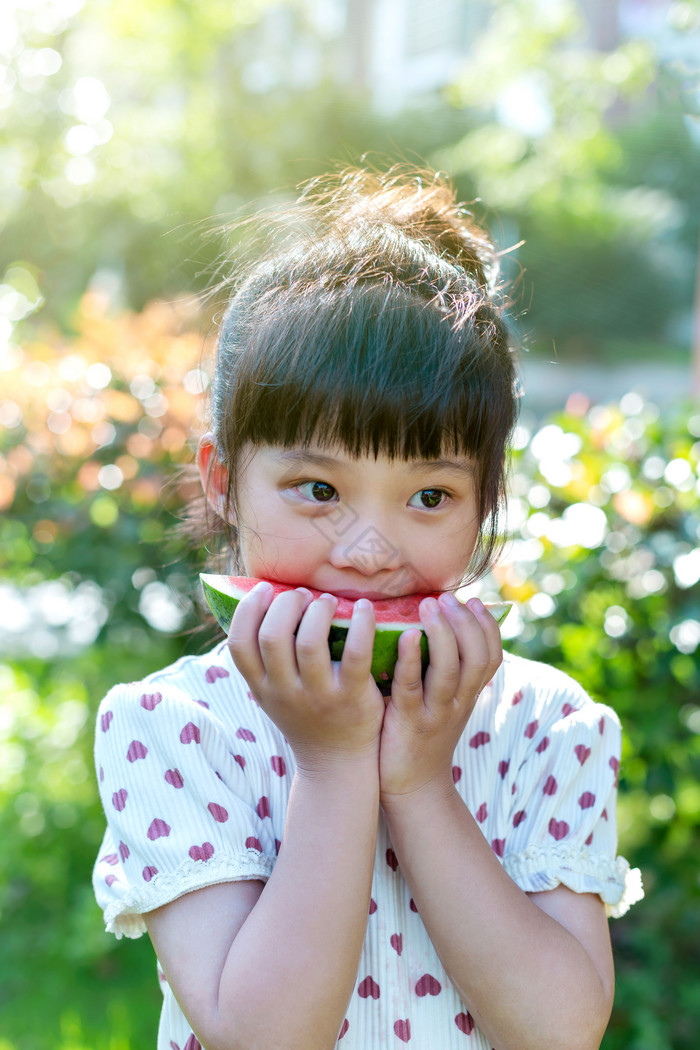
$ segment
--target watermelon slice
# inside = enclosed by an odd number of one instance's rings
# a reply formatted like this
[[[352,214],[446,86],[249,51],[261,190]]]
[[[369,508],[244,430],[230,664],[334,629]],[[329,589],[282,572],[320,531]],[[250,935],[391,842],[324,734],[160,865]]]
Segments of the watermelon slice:
[[[428,596],[438,597],[438,591],[431,595],[415,594],[373,601],[376,629],[371,672],[376,681],[381,685],[391,681],[398,656],[398,638],[403,631],[412,627],[421,628],[418,609],[421,600]],[[200,574],[205,597],[210,608],[223,630],[227,633],[237,604],[260,580],[255,578],[205,574]],[[340,660],[353,610],[354,600],[339,597],[329,636],[329,644],[332,660]],[[501,602],[485,605],[500,625],[510,610],[512,602]],[[422,631],[421,644],[423,671],[428,665],[428,646],[426,634]],[[275,589],[275,594],[294,589],[294,585],[268,580]],[[316,599],[323,592],[308,588]]]

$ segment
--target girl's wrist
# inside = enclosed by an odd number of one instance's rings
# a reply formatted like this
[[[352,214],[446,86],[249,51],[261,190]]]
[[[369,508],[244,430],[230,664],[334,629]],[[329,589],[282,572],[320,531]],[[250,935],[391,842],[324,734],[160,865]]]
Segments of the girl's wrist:
[[[379,747],[377,741],[360,748],[327,750],[303,749],[295,750],[296,775],[305,780],[318,781],[359,778],[367,779],[369,783],[376,783],[377,789],[379,784]]]
[[[446,772],[424,782],[417,786],[400,791],[389,791],[382,789],[380,784],[380,804],[388,820],[394,813],[398,814],[406,810],[413,810],[417,807],[442,807],[452,802],[457,795],[451,769]]]

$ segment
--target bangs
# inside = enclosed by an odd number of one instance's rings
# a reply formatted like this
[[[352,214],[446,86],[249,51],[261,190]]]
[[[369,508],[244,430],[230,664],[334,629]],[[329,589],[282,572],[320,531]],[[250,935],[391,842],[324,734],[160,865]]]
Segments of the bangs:
[[[260,297],[246,319],[226,317],[221,343],[232,333],[228,348],[219,358],[235,364],[228,375],[218,375],[215,388],[222,405],[236,405],[235,418],[228,418],[225,410],[219,415],[224,458],[231,462],[244,443],[291,446],[315,443],[343,448],[352,456],[384,454],[390,458],[437,458],[449,451],[476,458],[484,469],[494,452],[500,461],[513,423],[513,388],[515,377],[505,326],[488,310],[480,317],[477,305],[467,326],[438,300],[428,304],[405,287],[371,284],[322,291],[276,287]]]

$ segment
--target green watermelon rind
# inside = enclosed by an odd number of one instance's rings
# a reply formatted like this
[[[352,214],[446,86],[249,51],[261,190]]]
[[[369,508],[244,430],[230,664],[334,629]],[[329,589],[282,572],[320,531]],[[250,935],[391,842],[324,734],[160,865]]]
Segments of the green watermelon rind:
[[[376,682],[381,685],[388,684],[392,680],[398,656],[398,640],[402,632],[416,626],[421,630],[421,656],[423,673],[428,666],[429,658],[427,638],[419,623],[395,625],[384,622],[376,625],[371,672]],[[228,577],[202,573],[200,577],[205,598],[210,609],[223,631],[228,633],[235,609],[240,599],[221,590],[219,581],[226,580],[226,586],[231,587]],[[341,660],[350,621],[344,619],[332,621],[329,637],[329,647],[332,661]],[[485,605],[501,626],[512,605],[509,601]]]

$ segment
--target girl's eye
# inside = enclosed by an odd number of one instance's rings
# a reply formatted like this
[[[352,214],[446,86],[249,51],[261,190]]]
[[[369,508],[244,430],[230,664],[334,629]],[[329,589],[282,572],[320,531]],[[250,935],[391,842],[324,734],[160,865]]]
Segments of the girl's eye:
[[[310,481],[299,484],[297,488],[300,493],[307,498],[315,502],[326,503],[333,501],[337,496],[335,488],[328,483],[317,481]]]
[[[419,506],[429,509],[434,509],[442,505],[447,500],[447,494],[444,490],[435,488],[424,489],[414,495],[409,501],[409,505],[414,506]]]

